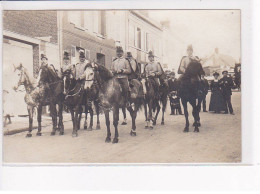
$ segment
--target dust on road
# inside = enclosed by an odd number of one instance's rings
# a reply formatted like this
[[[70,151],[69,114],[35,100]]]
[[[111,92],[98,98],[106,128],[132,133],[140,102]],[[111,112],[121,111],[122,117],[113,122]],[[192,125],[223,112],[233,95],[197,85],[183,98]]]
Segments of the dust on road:
[[[103,116],[101,118],[101,130],[86,131],[81,129],[77,138],[72,138],[72,123],[68,121],[65,125],[65,136],[50,136],[51,127],[42,128],[43,136],[39,137],[35,135],[37,131],[33,131],[33,138],[25,138],[26,132],[3,137],[3,157],[4,163],[201,163],[209,163],[207,162],[220,163],[241,162],[241,93],[236,92],[232,96],[232,102],[235,115],[230,115],[207,113],[201,112],[201,122],[200,133],[193,133],[193,127],[189,127],[191,132],[187,133],[182,133],[185,123],[185,117],[180,115],[174,116],[169,116],[170,108],[167,106],[167,112],[165,116],[165,125],[160,126],[160,113],[157,126],[152,130],[144,129],[145,124],[143,113],[139,112],[137,120],[137,137],[130,137],[130,117],[128,114],[128,125],[125,126],[119,125],[119,144],[105,143],[106,129]],[[190,122],[193,122],[191,111],[191,107],[189,107],[190,117]],[[210,92],[207,97],[207,105],[209,104]],[[114,134],[113,126],[111,124],[112,138]],[[120,116],[122,117],[121,111]]]

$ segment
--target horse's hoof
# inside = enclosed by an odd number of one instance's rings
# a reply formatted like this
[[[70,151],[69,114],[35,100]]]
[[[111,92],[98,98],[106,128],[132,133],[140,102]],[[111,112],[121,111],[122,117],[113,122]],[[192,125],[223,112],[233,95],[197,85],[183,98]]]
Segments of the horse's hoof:
[[[110,137],[106,137],[105,143],[106,141],[106,143],[110,143],[111,142],[111,138]]]
[[[195,128],[194,131],[194,132],[198,133],[199,132],[199,128]]]
[[[114,138],[112,143],[115,144],[113,143],[118,143],[119,139],[118,138]]]
[[[150,126],[149,129],[152,130],[153,130],[153,126]]]
[[[26,137],[29,138],[27,137],[32,137],[32,136],[31,132],[30,134],[27,134]]]
[[[54,136],[55,134],[55,132],[51,132],[51,136]]]
[[[156,124],[156,122],[153,122],[153,126],[157,125]]]
[[[127,125],[127,122],[124,121],[124,123],[123,121],[121,125]]]
[[[185,127],[183,131],[185,133],[189,132],[189,128],[187,127]]]
[[[149,126],[145,126],[145,129],[149,129]]]
[[[166,124],[162,121],[161,124],[162,125]]]
[[[88,131],[92,131],[93,127],[92,129],[92,126],[88,126],[90,127],[86,130]]]
[[[72,137],[77,137],[78,135],[77,131],[76,133],[75,131],[73,134],[72,132]]]
[[[136,132],[135,131],[131,131],[130,134],[132,136],[136,136]]]
[[[201,127],[201,123],[199,121],[197,124],[198,127]]]
[[[59,135],[64,135],[64,131],[60,131]]]
[[[96,130],[100,130],[101,129],[100,125],[97,125],[96,128]]]
[[[84,130],[88,129],[87,128],[87,126],[84,126]]]
[[[41,132],[37,132],[36,135],[37,136],[41,136],[43,134]]]

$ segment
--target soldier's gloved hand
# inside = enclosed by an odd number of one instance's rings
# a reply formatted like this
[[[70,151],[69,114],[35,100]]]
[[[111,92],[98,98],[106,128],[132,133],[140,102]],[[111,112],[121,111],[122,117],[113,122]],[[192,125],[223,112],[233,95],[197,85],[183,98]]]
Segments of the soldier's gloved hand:
[[[124,70],[122,69],[117,72],[119,73],[123,73]]]

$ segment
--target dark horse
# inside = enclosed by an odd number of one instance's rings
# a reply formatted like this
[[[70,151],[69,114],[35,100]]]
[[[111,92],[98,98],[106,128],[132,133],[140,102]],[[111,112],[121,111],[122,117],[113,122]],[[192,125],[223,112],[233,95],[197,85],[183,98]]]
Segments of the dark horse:
[[[82,106],[85,106],[85,92],[83,86],[82,81],[77,81],[73,76],[73,72],[69,69],[64,72],[63,73],[64,89],[65,97],[64,104],[69,110],[71,114],[71,117],[73,125],[73,129],[72,136],[74,137],[79,136],[77,132],[80,128],[80,122],[82,114],[83,109]]]
[[[162,68],[161,68],[163,73],[162,74],[159,78],[161,84],[159,86],[159,94],[156,94],[155,89],[155,78],[150,78],[152,77],[145,78],[145,84],[147,92],[145,96],[145,116],[147,124],[146,127],[147,128],[153,129],[153,126],[149,124],[152,119],[152,125],[156,125],[157,119],[158,116],[161,109],[160,103],[162,106],[162,116],[161,125],[164,125],[164,114],[166,109],[167,103],[168,89],[169,91],[168,84],[166,81],[166,76]],[[148,116],[147,113],[147,105],[149,110]],[[153,114],[155,114],[154,118],[153,115]],[[156,114],[155,112],[156,110]]]
[[[33,116],[34,108],[38,108],[37,109],[38,131],[36,135],[41,137],[41,124],[42,106],[49,105],[52,118],[53,126],[52,130],[51,135],[55,135],[57,129],[61,130],[60,131],[60,135],[64,135],[63,116],[62,117],[63,105],[62,83],[55,71],[55,69],[50,69],[50,67],[42,67],[40,71],[41,71],[40,76],[40,81],[38,86],[30,79],[26,69],[20,63],[20,67],[15,67],[15,71],[18,70],[20,78],[18,84],[14,88],[16,91],[20,85],[24,85],[26,92],[25,99],[29,116],[29,130],[26,137],[30,137],[32,136],[31,132],[33,123]],[[57,126],[57,114],[59,118],[58,127]],[[57,103],[59,108],[58,113],[56,107]]]
[[[179,93],[178,95],[180,96],[184,110],[185,120],[186,118],[186,124],[184,130],[184,132],[189,132],[189,125],[188,112],[187,103],[189,102],[193,108],[192,113],[192,114],[194,118],[194,122],[193,126],[195,127],[194,132],[199,132],[200,121],[199,110],[199,106],[201,102],[201,97],[202,93],[200,90],[200,77],[203,73],[204,72],[202,66],[200,62],[196,60],[192,60],[186,69],[186,70],[182,77],[180,78]]]
[[[125,101],[124,96],[122,93],[122,89],[117,79],[113,77],[113,74],[105,67],[96,63],[93,69],[94,74],[99,73],[100,79],[99,98],[100,102],[100,106],[103,108],[105,115],[107,130],[107,136],[105,142],[111,142],[110,120],[109,115],[111,108],[113,112],[113,124],[115,128],[115,135],[112,143],[118,143],[119,139],[118,140],[119,135],[118,131],[119,113],[119,108],[125,107]],[[132,120],[132,129],[130,133],[131,136],[136,136],[136,128],[135,121],[137,113],[143,102],[143,93],[142,84],[137,80],[132,80],[132,84],[133,86],[131,92],[131,101],[134,105],[134,110],[132,106],[126,107],[130,113]],[[90,77],[91,71],[85,71],[86,78]],[[88,87],[91,87],[94,82],[89,79]]]

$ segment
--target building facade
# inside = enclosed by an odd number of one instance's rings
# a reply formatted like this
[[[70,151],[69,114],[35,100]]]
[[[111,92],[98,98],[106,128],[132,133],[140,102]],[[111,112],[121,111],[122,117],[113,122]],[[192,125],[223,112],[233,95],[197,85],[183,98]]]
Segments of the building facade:
[[[49,59],[49,63],[59,68],[59,49],[58,45],[57,22],[57,15],[56,11],[4,11],[3,14],[3,89],[8,92],[9,96],[7,100],[8,108],[13,114],[28,114],[26,106],[24,102],[24,92],[20,92],[14,93],[12,88],[17,80],[15,80],[13,64],[18,66],[21,62],[28,71],[31,77],[36,77],[38,73],[40,64],[40,54],[46,54]],[[17,98],[12,99],[13,95]],[[12,103],[8,103],[9,100]]]
[[[156,60],[161,61],[163,56],[162,51],[162,30],[160,25],[153,21],[148,17],[140,12],[136,11],[93,11],[90,10],[86,11],[59,11],[58,15],[60,19],[59,34],[61,43],[62,52],[67,51],[71,54],[71,63],[74,64],[78,63],[79,50],[85,52],[87,59],[96,61],[101,64],[105,65],[109,68],[113,60],[116,56],[115,50],[116,46],[122,46],[125,51],[132,51],[133,57],[142,63],[147,63],[148,59],[148,53],[151,49],[154,52]],[[61,62],[62,58],[60,58]]]
[[[60,61],[62,61],[62,56],[64,51],[69,52],[71,57],[71,63],[76,65],[79,61],[79,52],[84,52],[87,59],[91,61],[95,61],[101,64],[105,65],[109,67],[115,54],[115,41],[108,36],[107,31],[110,19],[108,14],[104,11],[59,11],[58,15],[61,23],[59,31],[61,50],[61,55]]]

